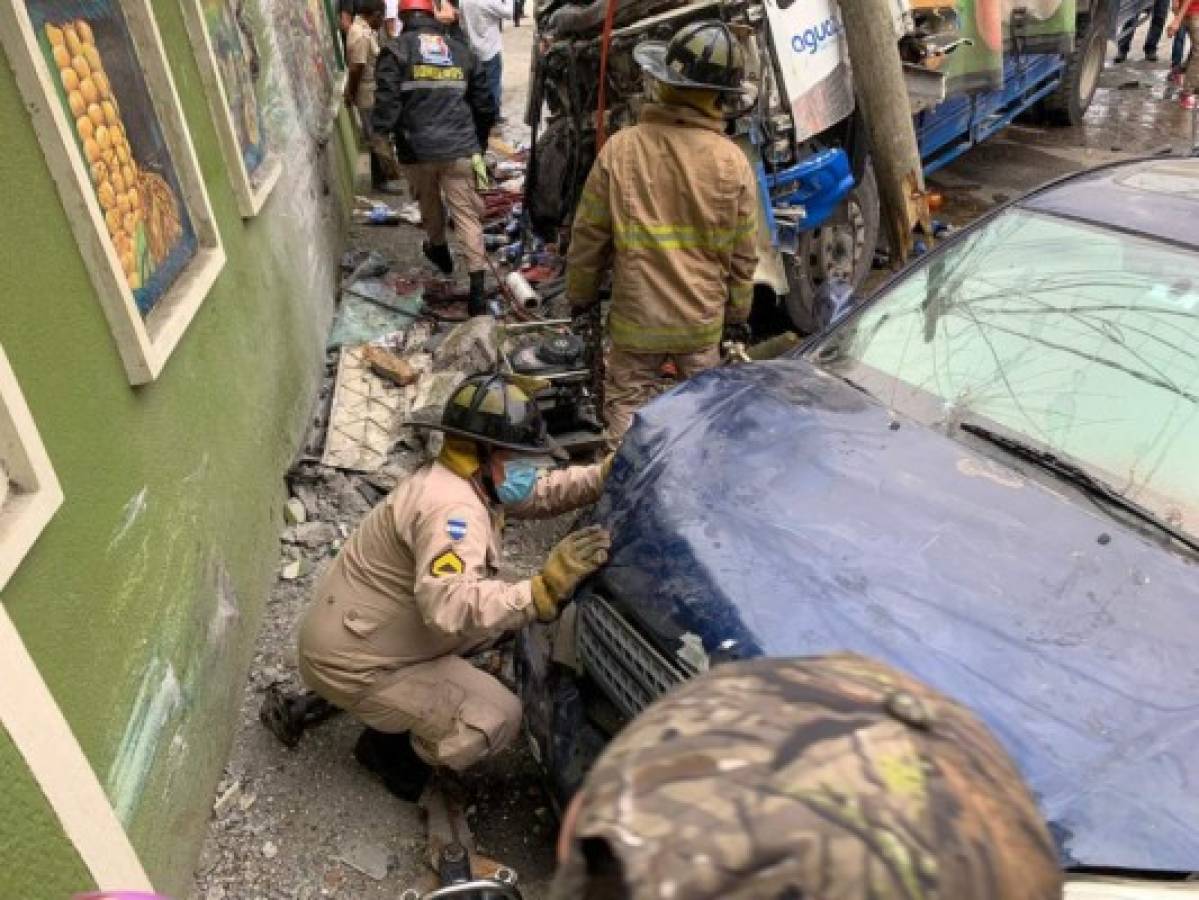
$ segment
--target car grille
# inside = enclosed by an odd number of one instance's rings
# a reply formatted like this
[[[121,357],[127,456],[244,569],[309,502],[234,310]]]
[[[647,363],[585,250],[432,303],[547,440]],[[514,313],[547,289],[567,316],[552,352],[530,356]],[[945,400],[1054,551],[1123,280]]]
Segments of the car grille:
[[[636,632],[631,625],[604,600],[593,594],[580,604],[577,631],[577,649],[579,658],[590,676],[625,715],[633,717],[662,694],[685,679],[686,675],[680,667],[673,665]]]

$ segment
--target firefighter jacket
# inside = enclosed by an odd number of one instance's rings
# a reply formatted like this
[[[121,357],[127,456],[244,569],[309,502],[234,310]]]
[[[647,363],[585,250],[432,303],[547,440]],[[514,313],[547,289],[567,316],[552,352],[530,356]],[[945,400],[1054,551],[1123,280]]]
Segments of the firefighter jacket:
[[[749,316],[757,257],[756,242],[758,197],[755,175],[744,153],[724,135],[723,122],[684,106],[650,104],[644,108],[638,124],[615,133],[602,148],[587,179],[576,211],[568,257],[567,293],[573,307],[580,308],[596,303],[601,274],[612,266],[612,298],[608,321],[612,345],[622,350],[650,353],[690,353],[719,344],[724,323],[743,323]]]
[[[416,17],[399,36],[382,47],[375,69],[376,93],[371,125],[376,133],[393,136],[400,163],[444,161],[470,157],[483,149],[498,112],[481,65],[465,42],[430,17]]]

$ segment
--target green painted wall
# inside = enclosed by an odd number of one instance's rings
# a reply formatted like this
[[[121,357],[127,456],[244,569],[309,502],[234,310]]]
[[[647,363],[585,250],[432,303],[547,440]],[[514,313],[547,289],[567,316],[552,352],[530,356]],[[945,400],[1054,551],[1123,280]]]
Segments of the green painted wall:
[[[270,102],[269,120],[286,157],[283,177],[258,219],[240,219],[177,0],[152,2],[228,256],[226,267],[156,383],[131,389],[10,70],[0,65],[0,190],[0,336],[65,492],[66,501],[3,592],[2,599],[127,828],[157,888],[183,897],[207,820],[211,793],[227,753],[254,634],[276,561],[283,474],[294,453],[317,386],[351,187],[351,135],[343,114],[325,147],[317,151],[283,96]],[[43,799],[5,743],[0,743],[0,780],[6,795],[0,829],[0,871],[11,871],[11,856],[48,831]],[[79,883],[79,862],[67,844],[50,836],[44,864]],[[274,70],[267,45],[268,88],[286,91],[286,76]],[[9,809],[30,810],[28,827],[14,822]]]
[[[7,733],[0,726],[0,782],[4,787],[3,813],[0,817],[0,884],[7,898],[68,898],[74,893],[95,888],[89,874],[73,847],[62,833],[57,819],[33,779]]]

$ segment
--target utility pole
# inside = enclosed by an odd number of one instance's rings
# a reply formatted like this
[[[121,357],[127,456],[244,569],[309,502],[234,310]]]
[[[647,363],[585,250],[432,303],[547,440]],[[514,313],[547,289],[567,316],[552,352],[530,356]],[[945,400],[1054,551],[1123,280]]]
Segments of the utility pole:
[[[883,221],[893,264],[905,263],[913,250],[913,230],[919,223],[930,241],[933,234],[921,163],[896,35],[892,22],[892,0],[839,0],[859,108],[863,115],[880,193]]]

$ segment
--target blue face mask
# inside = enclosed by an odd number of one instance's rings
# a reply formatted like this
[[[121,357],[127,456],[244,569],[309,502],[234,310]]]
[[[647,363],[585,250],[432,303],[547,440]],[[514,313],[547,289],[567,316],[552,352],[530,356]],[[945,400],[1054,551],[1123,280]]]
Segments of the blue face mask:
[[[526,460],[519,460],[506,461],[503,465],[504,471],[504,478],[495,488],[496,496],[503,505],[512,505],[520,503],[527,499],[532,493],[538,477],[538,469],[534,464]]]

